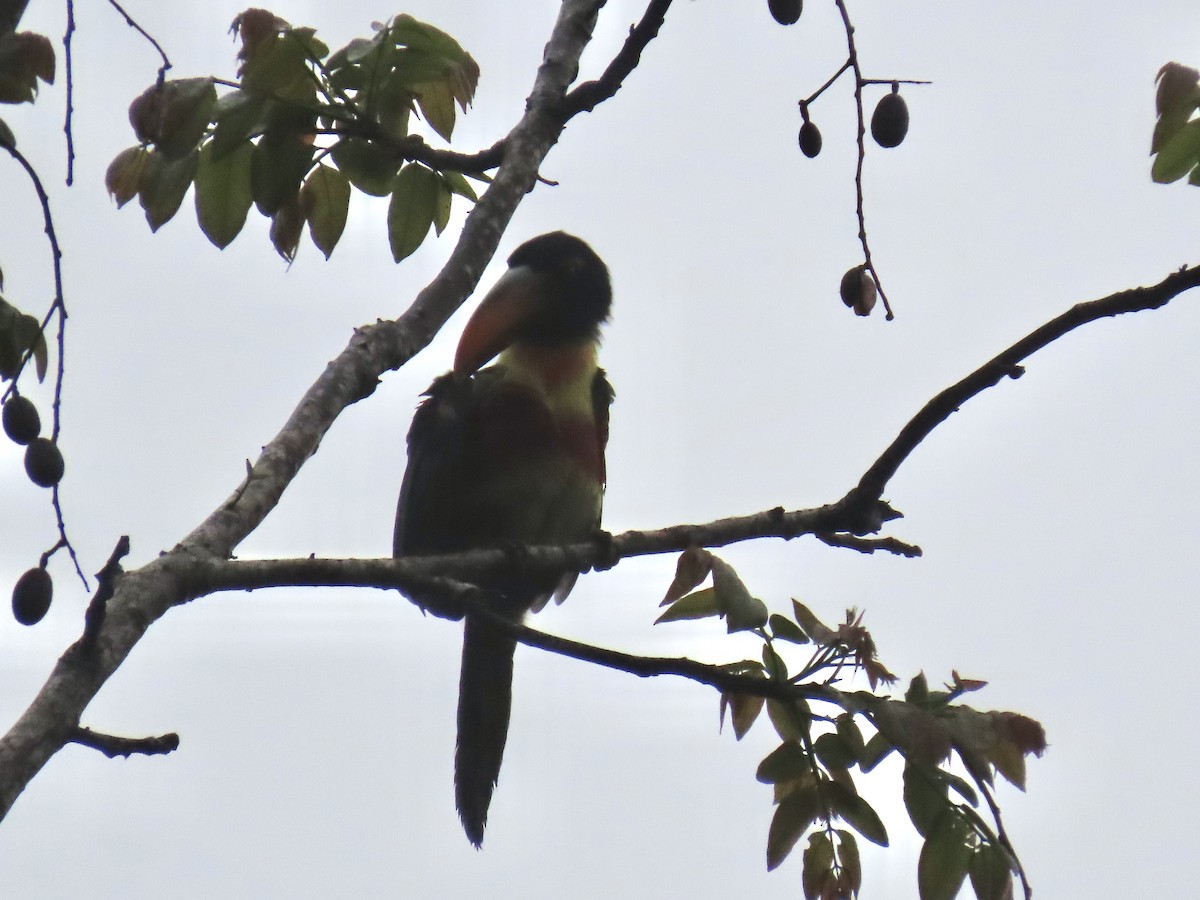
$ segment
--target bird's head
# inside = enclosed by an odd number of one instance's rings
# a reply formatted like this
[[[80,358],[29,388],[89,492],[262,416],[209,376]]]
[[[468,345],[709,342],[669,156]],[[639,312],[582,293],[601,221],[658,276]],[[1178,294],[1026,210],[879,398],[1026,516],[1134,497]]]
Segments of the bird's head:
[[[509,346],[519,342],[549,348],[598,341],[600,325],[608,319],[613,295],[607,266],[583,240],[560,231],[537,236],[518,247],[508,258],[509,268],[485,296],[464,329],[455,357],[454,371],[460,378],[472,374]]]

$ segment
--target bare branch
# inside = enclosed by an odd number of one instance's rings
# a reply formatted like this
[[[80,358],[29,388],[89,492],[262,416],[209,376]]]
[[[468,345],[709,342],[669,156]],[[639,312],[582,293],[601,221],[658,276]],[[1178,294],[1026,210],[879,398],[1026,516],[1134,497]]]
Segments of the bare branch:
[[[576,87],[565,97],[561,107],[564,121],[581,112],[590,112],[598,105],[616,94],[623,82],[640,62],[642,52],[657,35],[664,21],[672,0],[651,0],[641,20],[631,28],[628,36],[621,49],[609,64],[599,79],[587,82]]]
[[[854,492],[869,498],[881,497],[887,484],[907,457],[933,430],[955,412],[968,400],[1007,377],[1018,378],[1025,372],[1019,364],[1035,352],[1082,325],[1101,319],[1127,313],[1160,308],[1181,293],[1200,285],[1200,267],[1184,267],[1154,285],[1122,291],[1097,300],[1080,303],[1031,332],[963,379],[935,396],[906,424],[897,437],[863,476]]]
[[[118,756],[127,757],[134,754],[149,755],[161,755],[173,752],[178,748],[180,741],[178,735],[174,733],[144,738],[129,738],[101,733],[79,725],[70,737],[68,741],[98,750],[111,759]]]

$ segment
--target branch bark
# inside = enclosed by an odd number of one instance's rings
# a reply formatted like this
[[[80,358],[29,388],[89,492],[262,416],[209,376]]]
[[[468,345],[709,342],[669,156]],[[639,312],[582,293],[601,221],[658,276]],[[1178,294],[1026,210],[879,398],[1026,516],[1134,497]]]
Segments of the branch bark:
[[[382,374],[399,367],[425,346],[474,289],[520,201],[534,187],[540,165],[565,128],[559,108],[577,74],[580,55],[589,42],[602,0],[564,0],[551,34],[522,118],[506,137],[504,157],[492,183],[476,203],[444,267],[399,318],[358,329],[343,352],[329,364],[251,468],[244,483],[170,552],[120,578],[100,626],[65,652],[27,710],[0,741],[0,820],[26,786],[63,744],[75,739],[84,709],[149,628],[170,607],[188,599],[189,569],[203,560],[223,559],[264,520],[342,409],[370,395]]]

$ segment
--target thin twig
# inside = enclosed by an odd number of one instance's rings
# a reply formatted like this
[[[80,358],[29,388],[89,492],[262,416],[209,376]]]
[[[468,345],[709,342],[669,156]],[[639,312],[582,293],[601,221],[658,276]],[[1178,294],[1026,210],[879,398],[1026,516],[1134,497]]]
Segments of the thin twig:
[[[64,125],[64,129],[67,153],[67,170],[65,183],[69,188],[73,183],[73,171],[75,156],[72,123],[74,90],[72,40],[75,31],[74,4],[73,0],[67,0],[67,24],[63,39],[66,75],[66,105]]]
[[[165,74],[173,66],[167,55],[155,38],[133,19],[127,11],[115,0],[108,0],[109,4],[123,17],[128,26],[136,31],[151,44],[161,57],[162,63],[158,70],[157,83],[161,85],[165,79]]]

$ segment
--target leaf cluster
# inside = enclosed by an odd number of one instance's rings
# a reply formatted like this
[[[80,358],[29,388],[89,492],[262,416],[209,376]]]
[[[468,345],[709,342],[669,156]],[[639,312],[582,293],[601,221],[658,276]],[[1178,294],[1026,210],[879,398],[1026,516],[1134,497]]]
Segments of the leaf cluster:
[[[896,679],[877,658],[875,642],[853,609],[836,628],[825,624],[806,606],[793,598],[791,616],[771,612],[751,593],[727,562],[695,547],[681,555],[658,622],[711,617],[724,618],[729,632],[751,632],[763,640],[762,659],[731,663],[725,669],[749,680],[746,691],[724,691],[720,703],[721,722],[728,712],[735,735],[740,741],[765,711],[781,743],[758,764],[756,779],[772,786],[775,809],[767,837],[767,868],[778,867],[807,834],[801,877],[806,900],[851,897],[861,889],[858,837],[886,847],[890,839],[882,819],[858,791],[853,773],[867,774],[894,752],[904,760],[903,799],[913,825],[924,840],[918,868],[918,884],[921,900],[955,897],[968,878],[980,900],[1010,899],[1020,864],[1000,825],[998,811],[988,794],[997,773],[1024,790],[1026,755],[1043,753],[1047,744],[1041,724],[1015,713],[977,710],[956,701],[964,694],[982,689],[986,683],[954,677],[944,690],[931,690],[923,673],[912,679],[902,700],[878,692]],[[845,670],[865,672],[872,690],[847,693],[833,688]],[[792,674],[786,657],[803,645],[812,653]],[[965,768],[970,781],[948,769],[954,755]],[[751,689],[756,679],[771,683],[778,690]],[[979,811],[981,794],[994,822],[990,823]],[[698,587],[711,576],[712,586]]]
[[[1194,116],[1200,108],[1200,71],[1171,61],[1163,66],[1157,74],[1156,110],[1157,120],[1152,136],[1151,153],[1154,157],[1151,170],[1153,181],[1161,183],[1170,183],[1187,176],[1189,184],[1200,185],[1200,119]]]
[[[202,232],[221,249],[240,234],[252,205],[271,220],[270,238],[279,255],[292,261],[306,226],[317,249],[329,258],[345,230],[352,187],[372,196],[389,197],[388,227],[392,256],[398,262],[417,250],[432,226],[439,235],[447,225],[454,195],[473,201],[477,194],[462,172],[415,161],[429,145],[410,129],[418,116],[440,137],[451,140],[458,109],[467,110],[480,77],[477,63],[448,34],[404,14],[376,27],[373,38],[357,38],[333,54],[311,28],[296,28],[264,9],[250,9],[235,18],[232,30],[241,37],[237,83],[205,78],[161,80],[132,101],[128,115],[139,143],[122,151],[109,166],[105,183],[120,207],[137,196],[153,231],[176,215],[189,189],[194,187],[196,215]]]

